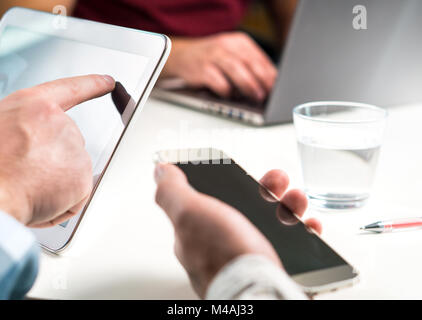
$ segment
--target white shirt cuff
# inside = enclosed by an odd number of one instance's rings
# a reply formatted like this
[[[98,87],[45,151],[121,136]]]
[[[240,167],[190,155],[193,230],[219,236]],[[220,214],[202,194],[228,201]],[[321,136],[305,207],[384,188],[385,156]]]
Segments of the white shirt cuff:
[[[302,300],[307,298],[300,288],[289,276],[285,271],[263,256],[257,255],[242,255],[229,263],[218,273],[209,286],[205,298],[211,300],[231,300],[235,299],[248,300],[274,299],[291,300]]]

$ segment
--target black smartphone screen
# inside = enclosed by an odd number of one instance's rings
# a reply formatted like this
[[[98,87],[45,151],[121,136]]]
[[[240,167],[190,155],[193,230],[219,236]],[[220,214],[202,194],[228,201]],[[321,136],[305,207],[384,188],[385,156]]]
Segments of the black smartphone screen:
[[[288,274],[293,275],[345,265],[348,263],[342,258],[292,214],[290,210],[274,198],[269,195],[258,182],[251,177],[232,160],[227,161],[221,160],[219,164],[211,162],[176,164],[183,170],[192,186],[198,191],[214,197],[232,206],[241,212],[266,236],[277,252]]]

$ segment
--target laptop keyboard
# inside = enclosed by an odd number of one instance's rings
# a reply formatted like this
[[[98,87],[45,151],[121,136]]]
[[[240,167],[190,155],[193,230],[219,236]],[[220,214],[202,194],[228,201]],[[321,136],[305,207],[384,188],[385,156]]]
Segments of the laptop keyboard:
[[[189,90],[191,94],[201,98],[205,100],[210,100],[215,102],[219,102],[228,104],[232,104],[238,107],[249,109],[258,110],[264,110],[268,99],[263,100],[265,101],[258,102],[244,95],[238,90],[233,90],[228,98],[222,98],[209,89],[203,88],[198,89],[191,89]]]

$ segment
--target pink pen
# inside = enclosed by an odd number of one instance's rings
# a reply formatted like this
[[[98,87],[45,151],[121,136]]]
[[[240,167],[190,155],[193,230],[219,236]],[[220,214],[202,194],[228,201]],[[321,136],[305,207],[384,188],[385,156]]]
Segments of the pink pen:
[[[389,232],[400,229],[407,229],[422,228],[422,217],[416,217],[414,218],[406,218],[391,220],[383,221],[379,221],[365,226],[360,228],[361,230],[370,231],[378,233]]]

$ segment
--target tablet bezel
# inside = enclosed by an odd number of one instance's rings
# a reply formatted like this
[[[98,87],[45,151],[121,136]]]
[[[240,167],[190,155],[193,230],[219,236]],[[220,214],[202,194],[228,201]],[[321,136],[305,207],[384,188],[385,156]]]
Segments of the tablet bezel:
[[[133,112],[95,186],[83,211],[74,217],[70,219],[66,227],[58,226],[42,229],[32,229],[43,248],[57,254],[67,248],[74,236],[84,215],[89,208],[91,202],[127,129],[133,123],[132,119],[136,118],[146,101],[169,55],[171,44],[169,38],[164,35],[95,22],[66,16],[66,28],[55,28],[58,16],[53,14],[17,7],[8,10],[0,21],[0,35],[7,26],[19,27],[33,32],[75,41],[119,51],[127,52],[148,58],[148,62],[135,90],[133,96],[139,99]]]

